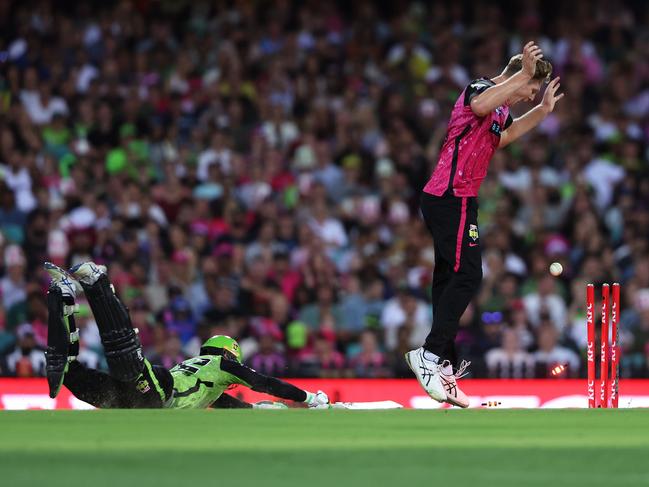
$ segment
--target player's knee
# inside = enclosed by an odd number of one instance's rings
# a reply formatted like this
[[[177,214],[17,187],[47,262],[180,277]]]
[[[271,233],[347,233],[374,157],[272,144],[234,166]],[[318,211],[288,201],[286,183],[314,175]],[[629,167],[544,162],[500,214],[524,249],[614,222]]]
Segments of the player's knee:
[[[110,371],[110,375],[116,379],[125,382],[129,382],[138,378],[144,367],[144,359],[139,338],[134,329],[128,330],[112,331],[102,336],[102,342],[104,347],[106,359]]]
[[[481,266],[476,267],[466,267],[462,268],[457,272],[456,279],[458,279],[464,287],[471,288],[471,290],[477,290],[482,282],[483,274]]]
[[[478,266],[473,272],[472,270],[472,276],[476,283],[476,286],[479,287],[482,281],[483,277],[483,273],[482,266]]]

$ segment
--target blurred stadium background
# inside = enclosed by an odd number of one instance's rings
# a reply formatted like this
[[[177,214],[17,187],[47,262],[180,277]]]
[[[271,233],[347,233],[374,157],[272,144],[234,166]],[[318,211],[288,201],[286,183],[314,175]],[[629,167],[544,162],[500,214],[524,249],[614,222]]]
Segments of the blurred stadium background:
[[[585,377],[585,282],[622,282],[621,378],[649,378],[649,12],[644,1],[397,2],[239,1],[2,1],[0,7],[0,376],[43,377],[46,320],[44,260],[67,266],[89,259],[106,264],[119,295],[127,302],[148,358],[167,367],[197,352],[202,339],[218,333],[239,338],[247,364],[273,376],[300,378],[410,378],[402,353],[421,343],[431,324],[429,293],[433,259],[431,242],[419,216],[417,195],[433,168],[454,100],[471,78],[496,75],[527,39],[538,41],[560,77],[566,97],[534,133],[495,156],[479,197],[485,278],[479,296],[463,316],[458,342],[461,357],[472,361],[472,378],[548,378],[555,365],[568,365],[555,380]],[[81,361],[92,367],[105,367],[96,324],[81,303]],[[565,272],[556,279],[547,272],[551,262],[561,262]]]

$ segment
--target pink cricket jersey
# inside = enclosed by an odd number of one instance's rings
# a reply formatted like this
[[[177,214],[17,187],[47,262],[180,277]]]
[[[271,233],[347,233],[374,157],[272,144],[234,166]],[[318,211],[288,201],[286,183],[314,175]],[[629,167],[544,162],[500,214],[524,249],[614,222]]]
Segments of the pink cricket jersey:
[[[435,196],[442,196],[448,191],[456,197],[476,197],[482,182],[486,175],[490,160],[498,146],[501,132],[510,126],[512,120],[509,114],[509,107],[505,105],[500,106],[484,117],[477,117],[470,108],[471,98],[495,84],[485,77],[472,82],[460,95],[454,106],[448,126],[447,133],[440,154],[437,165],[423,191]]]

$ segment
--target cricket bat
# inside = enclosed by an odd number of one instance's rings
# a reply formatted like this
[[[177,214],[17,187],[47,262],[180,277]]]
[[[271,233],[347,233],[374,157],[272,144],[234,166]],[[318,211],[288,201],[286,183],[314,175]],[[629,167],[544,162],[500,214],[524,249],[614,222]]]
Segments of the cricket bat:
[[[386,400],[388,401],[360,402],[335,402],[330,406],[334,409],[364,410],[374,410],[395,409],[399,409],[404,407],[400,404],[394,401]]]

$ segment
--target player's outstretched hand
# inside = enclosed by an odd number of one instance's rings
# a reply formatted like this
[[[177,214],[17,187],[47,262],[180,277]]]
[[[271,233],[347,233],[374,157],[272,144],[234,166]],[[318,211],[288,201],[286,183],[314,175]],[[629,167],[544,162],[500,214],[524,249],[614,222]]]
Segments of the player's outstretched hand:
[[[541,48],[532,41],[529,41],[524,47],[522,55],[522,70],[525,74],[531,78],[534,76],[536,67],[536,62],[543,57]]]
[[[564,95],[564,93],[557,95],[557,92],[560,87],[559,77],[555,77],[547,86],[542,100],[542,106],[545,112],[550,113],[552,112],[557,101],[561,99]]]
[[[328,397],[326,393],[319,391],[317,393],[313,393],[306,391],[307,397],[305,401],[309,408],[322,409],[328,409],[330,406]]]

